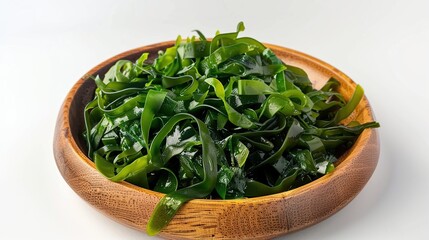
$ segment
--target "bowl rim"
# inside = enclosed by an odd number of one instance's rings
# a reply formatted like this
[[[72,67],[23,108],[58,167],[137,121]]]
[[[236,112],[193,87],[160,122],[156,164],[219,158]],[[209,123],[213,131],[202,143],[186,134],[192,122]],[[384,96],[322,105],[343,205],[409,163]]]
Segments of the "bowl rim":
[[[333,180],[335,176],[340,176],[355,159],[350,153],[358,154],[364,152],[364,147],[370,140],[371,135],[376,135],[378,144],[377,129],[365,129],[358,138],[351,148],[347,150],[339,160],[339,163],[333,172],[325,175],[311,182],[297,188],[274,194],[256,197],[237,199],[193,199],[187,202],[187,204],[229,204],[264,203],[273,201],[273,199],[286,199],[306,192],[322,184],[328,184]],[[89,80],[91,75],[104,67],[128,56],[162,46],[166,48],[175,44],[176,40],[170,40],[131,49],[118,54],[103,61],[99,64],[92,68],[86,73],[76,82],[68,93],[64,102],[68,101],[72,102],[76,93],[85,81]],[[299,56],[306,61],[319,65],[334,72],[342,78],[341,82],[345,82],[355,88],[357,84],[348,76],[333,66],[319,59],[307,54],[290,48],[268,43],[262,43],[267,47],[274,51],[280,50],[289,52]],[[71,137],[67,139],[72,149],[89,167],[98,172],[95,167],[95,163],[80,149],[70,129],[70,114],[71,104],[64,104],[61,109],[66,115],[67,121],[64,121],[64,124]],[[161,198],[166,195],[165,194],[140,187],[125,181],[114,182],[130,189]],[[363,106],[363,111],[368,110],[368,116],[370,121],[375,121],[374,113],[365,94],[359,104]]]

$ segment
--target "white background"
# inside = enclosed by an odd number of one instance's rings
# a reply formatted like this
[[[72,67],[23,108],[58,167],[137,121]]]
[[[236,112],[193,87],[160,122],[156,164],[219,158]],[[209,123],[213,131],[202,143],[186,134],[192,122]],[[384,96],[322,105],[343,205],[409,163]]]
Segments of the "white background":
[[[263,41],[296,49],[321,59],[337,67],[363,86],[380,123],[381,155],[376,171],[362,192],[343,210],[319,224],[287,236],[289,240],[308,239],[429,239],[428,223],[429,205],[429,160],[426,155],[429,148],[428,80],[429,56],[429,1],[360,0],[350,1],[331,0],[295,1],[115,1],[111,0],[97,1],[8,1],[0,0],[0,187],[0,239],[147,239],[147,235],[121,225],[102,215],[81,199],[69,188],[57,170],[52,153],[52,143],[56,117],[64,97],[75,82],[88,70],[105,59],[129,49],[161,41],[175,39],[177,35],[188,36],[195,28],[212,37],[216,30],[233,31],[238,21],[243,20],[247,28],[243,35],[251,36]]]

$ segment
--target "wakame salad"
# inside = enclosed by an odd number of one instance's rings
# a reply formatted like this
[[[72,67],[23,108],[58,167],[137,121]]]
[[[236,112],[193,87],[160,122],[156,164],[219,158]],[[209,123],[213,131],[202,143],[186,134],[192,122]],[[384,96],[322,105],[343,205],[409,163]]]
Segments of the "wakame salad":
[[[84,113],[86,131],[83,133],[87,143],[88,155],[95,163],[96,168],[109,179],[116,182],[124,180],[141,187],[166,194],[157,205],[147,225],[147,234],[154,235],[165,227],[184,203],[195,198],[220,199],[235,199],[262,196],[286,191],[306,184],[334,170],[337,159],[351,146],[364,129],[380,127],[377,122],[359,123],[354,121],[342,126],[341,121],[350,115],[363,97],[363,89],[358,85],[349,102],[337,91],[340,86],[339,80],[332,78],[319,90],[314,89],[305,71],[281,61],[274,52],[253,38],[237,36],[245,28],[241,21],[234,32],[218,34],[209,41],[200,31],[196,31],[198,37],[183,39],[179,36],[174,46],[158,52],[158,56],[152,61],[148,61],[148,53],[143,53],[136,61],[120,60],[102,76],[93,77],[97,87],[94,99],[85,106]]]

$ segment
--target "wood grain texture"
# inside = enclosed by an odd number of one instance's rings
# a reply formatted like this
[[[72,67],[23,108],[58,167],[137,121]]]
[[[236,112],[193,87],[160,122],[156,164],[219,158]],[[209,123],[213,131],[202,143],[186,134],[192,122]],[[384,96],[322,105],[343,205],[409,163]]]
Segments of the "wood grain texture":
[[[160,234],[163,238],[176,239],[266,239],[289,233],[317,223],[337,212],[346,205],[360,192],[371,176],[376,167],[379,155],[379,143],[377,129],[368,129],[363,132],[354,145],[342,158],[335,171],[313,182],[293,190],[273,195],[248,199],[234,200],[209,200],[195,199],[185,204],[170,223]],[[86,201],[106,215],[123,224],[144,232],[148,220],[155,206],[163,194],[144,189],[125,182],[117,183],[109,181],[96,170],[93,162],[85,156],[86,148],[81,135],[84,127],[83,110],[85,105],[93,96],[95,85],[87,76],[102,74],[119,59],[136,60],[142,52],[150,52],[153,59],[158,50],[171,46],[174,42],[170,41],[131,50],[116,56],[100,64],[92,69],[79,80],[69,92],[59,112],[54,137],[54,154],[59,171],[73,190]],[[303,68],[317,87],[321,87],[331,76],[337,78],[342,83],[340,92],[349,100],[356,85],[352,80],[340,71],[320,60],[294,50],[273,45],[267,44],[285,63]],[[355,119],[361,122],[373,121],[374,117],[368,101],[365,96],[355,111],[346,121]]]

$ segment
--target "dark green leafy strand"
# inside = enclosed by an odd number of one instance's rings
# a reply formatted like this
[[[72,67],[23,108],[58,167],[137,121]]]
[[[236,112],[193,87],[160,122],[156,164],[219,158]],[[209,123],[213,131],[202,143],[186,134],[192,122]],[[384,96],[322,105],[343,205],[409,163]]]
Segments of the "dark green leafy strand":
[[[181,121],[188,119],[194,120],[198,126],[199,134],[202,144],[202,160],[204,172],[203,179],[199,182],[170,193],[164,196],[156,207],[148,223],[148,234],[153,235],[159,232],[169,222],[180,207],[185,202],[195,198],[203,198],[210,194],[215,187],[217,176],[217,163],[216,148],[213,141],[210,136],[209,131],[205,124],[197,118],[189,114],[182,113],[172,117],[156,136],[153,141],[151,146],[152,158],[153,162],[162,160],[168,162],[160,157],[159,146],[163,138],[165,138],[175,125]]]
[[[218,34],[210,41],[197,29],[198,40],[194,37],[183,40],[179,35],[175,45],[160,52],[153,62],[147,62],[149,55],[144,52],[137,61],[120,60],[102,77],[93,77],[97,86],[94,99],[85,107],[84,114],[86,130],[84,134],[88,149],[88,155],[95,163],[97,169],[112,181],[125,181],[166,194],[157,205],[148,223],[147,232],[153,236],[166,226],[183,204],[194,198],[212,198],[231,199],[260,196],[282,192],[300,186],[335,170],[334,163],[365,129],[379,127],[377,122],[360,124],[352,121],[347,125],[339,124],[352,113],[363,97],[363,89],[358,85],[350,100],[346,101],[337,91],[341,83],[332,78],[319,90],[313,89],[307,74],[302,69],[285,64],[269,49],[253,38],[237,36],[244,28],[243,23],[239,23],[235,32]]]

